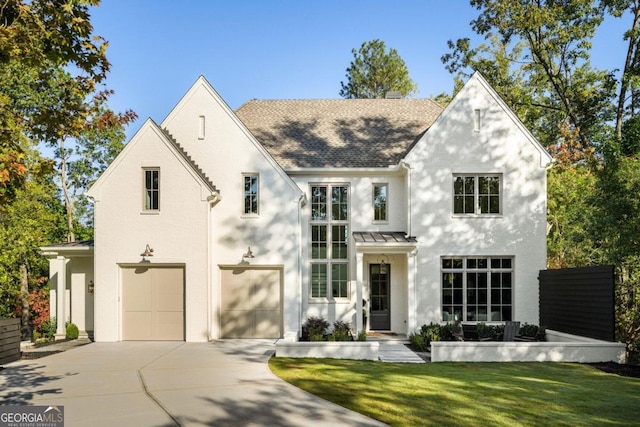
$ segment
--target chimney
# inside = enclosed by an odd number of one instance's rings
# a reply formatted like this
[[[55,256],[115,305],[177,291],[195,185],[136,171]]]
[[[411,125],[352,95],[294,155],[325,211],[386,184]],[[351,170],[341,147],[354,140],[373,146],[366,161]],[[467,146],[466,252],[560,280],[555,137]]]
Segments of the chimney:
[[[387,91],[385,95],[385,99],[402,99],[402,96],[400,92],[398,91]]]

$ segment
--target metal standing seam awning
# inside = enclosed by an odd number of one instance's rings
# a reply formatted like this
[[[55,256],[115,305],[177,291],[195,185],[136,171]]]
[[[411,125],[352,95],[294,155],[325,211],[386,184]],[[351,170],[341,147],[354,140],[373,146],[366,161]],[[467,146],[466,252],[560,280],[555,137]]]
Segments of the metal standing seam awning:
[[[409,236],[404,232],[362,232],[358,231],[352,233],[356,248],[356,252],[375,252],[382,250],[391,252],[402,253],[410,252],[416,249],[418,244],[417,239],[413,236]]]

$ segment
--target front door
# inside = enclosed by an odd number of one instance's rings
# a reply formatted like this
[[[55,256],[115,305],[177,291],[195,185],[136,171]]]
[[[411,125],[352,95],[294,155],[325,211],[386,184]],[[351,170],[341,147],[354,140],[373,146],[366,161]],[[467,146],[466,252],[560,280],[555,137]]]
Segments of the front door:
[[[390,330],[390,264],[370,264],[370,330]]]

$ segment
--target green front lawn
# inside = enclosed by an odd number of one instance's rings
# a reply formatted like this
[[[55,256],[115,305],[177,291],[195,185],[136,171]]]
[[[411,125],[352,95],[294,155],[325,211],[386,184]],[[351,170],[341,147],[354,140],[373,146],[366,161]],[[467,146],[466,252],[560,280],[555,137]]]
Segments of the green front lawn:
[[[453,363],[397,364],[349,360],[270,358],[270,367],[277,376],[311,393],[350,409],[395,426],[440,425],[489,425],[493,426],[536,425],[571,426],[590,425],[640,425],[640,379],[607,374],[587,365],[564,363]]]

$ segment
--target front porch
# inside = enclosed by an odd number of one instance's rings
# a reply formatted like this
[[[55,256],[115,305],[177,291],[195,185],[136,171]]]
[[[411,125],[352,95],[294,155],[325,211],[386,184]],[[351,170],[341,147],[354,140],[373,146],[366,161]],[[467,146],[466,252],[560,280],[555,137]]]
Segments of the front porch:
[[[356,313],[365,313],[367,324],[364,323],[363,316],[356,316],[356,330],[393,332],[399,334],[406,335],[417,327],[416,314],[416,267],[417,239],[402,232],[353,232],[356,252]]]

